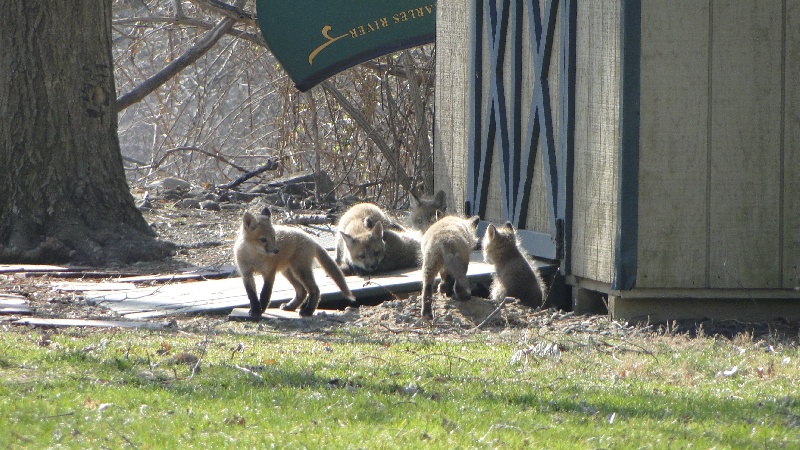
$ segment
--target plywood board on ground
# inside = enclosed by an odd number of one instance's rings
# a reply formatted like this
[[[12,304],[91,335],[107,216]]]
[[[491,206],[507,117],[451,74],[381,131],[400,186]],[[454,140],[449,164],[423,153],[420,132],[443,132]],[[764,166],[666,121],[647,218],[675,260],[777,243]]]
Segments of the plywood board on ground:
[[[0,315],[8,316],[11,315],[29,315],[33,313],[33,310],[27,306],[27,301],[25,297],[15,294],[0,294]]]
[[[271,308],[263,313],[262,317],[257,320],[266,319],[302,320],[306,318],[300,316],[296,311],[285,311],[278,308]],[[313,316],[313,318],[323,318],[336,321],[344,321],[345,312],[336,310],[320,310],[318,309]],[[229,315],[229,320],[238,321],[249,321],[256,320],[249,316],[249,308],[234,308]]]
[[[58,319],[36,318],[27,318],[13,322],[14,325],[24,325],[38,327],[92,327],[115,328],[157,329],[167,329],[174,325],[169,322],[148,322],[126,321],[95,320],[81,319]]]
[[[249,302],[242,284],[241,277],[224,279],[188,282],[114,291],[91,290],[90,286],[83,294],[87,302],[110,309],[124,317],[131,319],[138,319],[169,316],[177,314],[228,313],[234,308],[249,307]],[[394,295],[421,290],[421,269],[413,269],[368,277],[350,276],[346,278],[349,287],[358,299],[390,298]],[[321,292],[320,304],[344,299],[336,285],[320,268],[315,268],[314,273]],[[483,262],[479,252],[473,252],[468,274],[471,283],[483,283],[487,285],[491,282],[492,266]],[[273,288],[272,301],[279,305],[294,298],[294,290],[285,278],[279,274],[276,278]],[[257,278],[257,290],[260,290],[261,279]]]

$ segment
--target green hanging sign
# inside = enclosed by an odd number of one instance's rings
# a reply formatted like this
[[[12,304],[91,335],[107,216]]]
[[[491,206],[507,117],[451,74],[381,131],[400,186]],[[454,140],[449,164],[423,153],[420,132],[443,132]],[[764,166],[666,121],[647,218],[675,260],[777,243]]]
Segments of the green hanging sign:
[[[323,80],[354,65],[391,52],[431,42],[435,39],[435,0],[257,0],[257,15],[262,34],[271,50],[300,91],[306,91]]]

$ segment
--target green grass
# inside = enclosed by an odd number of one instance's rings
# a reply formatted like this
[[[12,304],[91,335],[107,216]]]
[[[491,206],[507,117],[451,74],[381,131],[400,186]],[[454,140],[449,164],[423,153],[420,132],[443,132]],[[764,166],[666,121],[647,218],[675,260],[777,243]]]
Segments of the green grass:
[[[800,357],[796,344],[768,344],[745,337],[735,340],[649,334],[628,338],[512,332],[443,337],[381,334],[349,329],[301,336],[264,331],[254,324],[243,324],[236,331],[226,330],[217,333],[65,330],[43,337],[41,331],[19,328],[0,328],[0,448],[14,448],[478,448],[797,448],[800,443]],[[533,335],[559,344],[561,358],[530,357],[514,364],[511,356],[537,342]],[[184,352],[200,357],[199,371],[174,360]]]

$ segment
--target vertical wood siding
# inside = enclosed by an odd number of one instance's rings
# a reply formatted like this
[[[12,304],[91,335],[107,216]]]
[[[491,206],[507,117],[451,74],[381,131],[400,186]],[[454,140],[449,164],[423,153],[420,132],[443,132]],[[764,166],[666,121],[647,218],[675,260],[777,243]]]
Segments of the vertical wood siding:
[[[640,138],[639,242],[638,273],[637,282],[638,286],[701,288],[707,286],[707,198],[709,98],[710,89],[708,72],[709,58],[709,1],[680,0],[669,3],[667,9],[662,2],[646,1],[642,2],[642,28]]]
[[[800,1],[787,1],[784,8],[785,12],[784,32],[786,37],[785,44],[784,91],[785,105],[783,117],[783,142],[784,154],[783,173],[784,177],[783,214],[783,283],[785,288],[795,288],[800,286],[800,84],[797,80],[800,73]]]
[[[797,114],[798,83],[792,81],[798,74],[797,27],[797,8],[784,1],[733,0],[684,1],[672,2],[642,1],[641,112],[638,287],[743,289],[794,287],[797,279],[793,268],[798,258],[798,163]]]
[[[579,3],[577,9],[577,33],[574,161],[572,247],[570,273],[576,276],[611,284],[613,278],[617,205],[619,122],[619,42],[620,0],[594,0]]]
[[[434,140],[434,156],[435,188],[446,191],[449,211],[462,213],[466,193],[467,171],[467,154],[469,131],[469,84],[471,75],[469,71],[472,12],[471,4],[462,0],[438,0],[437,5],[437,28],[436,45],[437,49],[436,72]]]

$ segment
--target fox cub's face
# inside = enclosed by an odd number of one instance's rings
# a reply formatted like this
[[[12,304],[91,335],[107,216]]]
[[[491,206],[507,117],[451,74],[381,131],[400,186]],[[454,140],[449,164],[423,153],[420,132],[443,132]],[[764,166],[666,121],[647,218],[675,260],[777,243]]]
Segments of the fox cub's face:
[[[276,244],[275,232],[271,220],[269,209],[265,208],[263,212],[259,215],[254,215],[249,212],[244,213],[242,227],[242,232],[245,239],[252,245],[263,250],[266,254],[278,254],[278,248]]]
[[[495,263],[499,262],[509,249],[516,248],[516,235],[513,227],[511,223],[507,222],[503,227],[497,228],[493,224],[489,224],[482,241],[483,252],[485,261],[491,263]]]
[[[353,236],[340,231],[350,256],[348,263],[355,270],[369,273],[377,269],[379,263],[383,260],[385,253],[385,243],[383,239],[383,227],[381,222],[377,222],[374,226],[371,231],[358,236]]]
[[[427,230],[431,224],[435,222],[446,213],[446,194],[442,191],[438,191],[434,198],[421,198],[412,193],[410,207],[410,224],[412,229],[418,230],[423,232]]]

